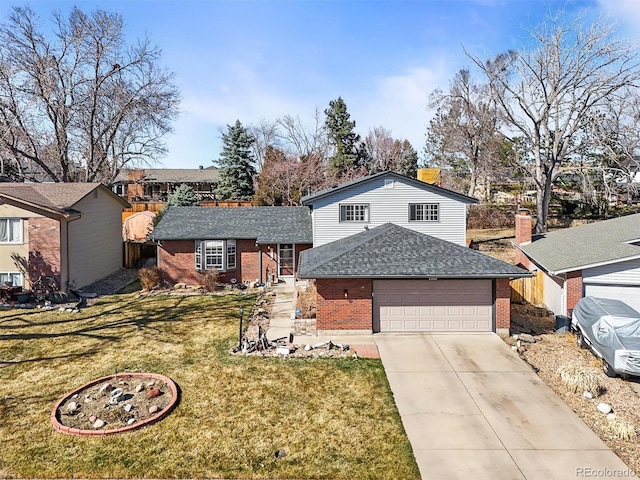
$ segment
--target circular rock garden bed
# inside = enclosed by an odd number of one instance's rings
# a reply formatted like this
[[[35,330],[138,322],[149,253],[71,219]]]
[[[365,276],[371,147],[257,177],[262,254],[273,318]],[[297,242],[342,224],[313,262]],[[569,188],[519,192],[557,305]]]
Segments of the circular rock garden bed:
[[[57,402],[51,413],[51,420],[55,429],[60,432],[73,435],[88,436],[98,436],[125,432],[151,424],[167,416],[176,405],[178,400],[177,385],[170,379],[162,375],[150,373],[122,373],[97,379],[69,393]]]

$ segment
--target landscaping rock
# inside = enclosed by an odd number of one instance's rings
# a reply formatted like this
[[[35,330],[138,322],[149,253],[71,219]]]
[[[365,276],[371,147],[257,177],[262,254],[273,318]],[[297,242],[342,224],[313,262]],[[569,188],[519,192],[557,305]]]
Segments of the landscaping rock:
[[[520,333],[522,334],[515,335],[514,337],[516,340],[520,340],[524,342],[530,343],[534,343],[537,341],[536,340],[532,335],[524,333]]]
[[[612,409],[613,408],[609,405],[605,403],[599,403],[597,407],[598,411],[599,411],[604,414],[608,414],[611,413]]]
[[[103,420],[97,419],[93,424],[93,428],[95,429],[99,429],[103,427],[104,427],[105,423]]]
[[[154,398],[160,395],[160,390],[156,388],[153,388],[147,392],[147,398],[152,399],[150,398]]]
[[[94,423],[97,419],[98,418],[94,415],[92,415],[89,417],[89,421],[92,423]]]
[[[109,393],[115,389],[115,387],[109,383],[105,383],[100,389],[99,392],[102,393]]]
[[[144,390],[145,388],[143,384],[138,384],[135,389],[135,392],[138,393]]]
[[[67,412],[70,414],[74,414],[79,409],[79,405],[75,402],[70,402],[67,406]]]
[[[593,399],[594,397],[594,395],[590,392],[588,391],[584,391],[583,393],[583,397],[586,399]]]
[[[136,422],[136,419],[134,418],[132,418],[127,421],[127,425],[131,425]]]
[[[132,408],[132,405],[130,404],[125,404],[124,407],[124,409],[126,412],[130,412]]]
[[[154,405],[149,408],[149,412],[150,414],[154,414],[158,412],[160,410],[159,406],[155,405]]]

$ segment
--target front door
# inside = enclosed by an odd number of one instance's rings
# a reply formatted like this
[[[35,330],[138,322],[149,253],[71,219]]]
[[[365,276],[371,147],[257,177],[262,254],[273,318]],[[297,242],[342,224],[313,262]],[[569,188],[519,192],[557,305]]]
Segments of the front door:
[[[279,277],[292,276],[294,275],[295,268],[294,259],[294,244],[279,244],[278,247],[279,271]]]

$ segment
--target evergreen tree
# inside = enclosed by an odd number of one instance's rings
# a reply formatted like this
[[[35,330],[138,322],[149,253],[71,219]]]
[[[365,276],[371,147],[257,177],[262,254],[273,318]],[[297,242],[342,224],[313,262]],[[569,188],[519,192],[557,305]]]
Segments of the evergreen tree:
[[[167,206],[196,206],[199,204],[199,200],[196,194],[190,186],[182,184],[168,197]]]
[[[325,110],[326,119],[325,124],[328,134],[329,140],[335,149],[333,154],[329,159],[328,168],[329,172],[339,178],[348,176],[356,171],[366,163],[365,158],[365,150],[360,143],[360,137],[354,130],[356,125],[355,121],[351,120],[345,103],[341,97],[336,100],[330,101],[329,108]]]
[[[254,194],[254,186],[253,179],[256,174],[255,161],[251,149],[254,139],[238,119],[233,126],[227,124],[227,133],[222,135],[223,147],[221,157],[218,162],[220,170],[218,184],[216,191],[219,200],[251,200]]]

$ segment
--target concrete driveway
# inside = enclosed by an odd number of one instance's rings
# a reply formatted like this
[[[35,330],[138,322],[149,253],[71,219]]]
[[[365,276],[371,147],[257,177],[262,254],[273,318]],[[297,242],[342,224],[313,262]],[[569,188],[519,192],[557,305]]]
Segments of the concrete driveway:
[[[565,480],[575,478],[616,478],[633,476],[628,468],[533,372],[496,334],[466,334],[394,335],[375,335],[375,340],[400,414],[423,479],[490,479]]]

